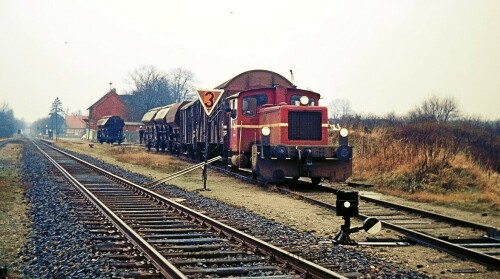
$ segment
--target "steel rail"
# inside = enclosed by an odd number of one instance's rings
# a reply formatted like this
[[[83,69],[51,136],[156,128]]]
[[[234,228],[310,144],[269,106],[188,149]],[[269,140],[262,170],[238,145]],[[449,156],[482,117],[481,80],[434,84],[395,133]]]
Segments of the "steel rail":
[[[35,143],[33,143],[46,158],[60,171],[62,175],[90,201],[110,222],[114,224],[127,239],[149,259],[156,268],[158,268],[161,274],[168,278],[188,278],[182,273],[176,267],[167,260],[154,248],[115,214],[83,185],[52,158]]]
[[[383,221],[380,222],[386,227],[405,235],[411,240],[422,245],[427,245],[439,250],[442,250],[448,253],[456,256],[460,258],[465,258],[494,269],[500,269],[500,259],[492,256],[469,249],[434,237],[409,229]],[[335,206],[315,199],[304,196],[290,190],[279,187],[279,191],[293,196],[331,210],[336,210]],[[360,214],[356,217],[362,221],[371,216]]]
[[[499,232],[499,228],[494,227],[479,223],[468,221],[469,220],[460,219],[450,216],[440,214],[422,209],[420,209],[403,205],[366,196],[367,195],[360,194],[359,196],[361,200],[362,200],[396,208],[409,211],[413,213],[421,214],[426,216],[431,217],[445,221],[472,228],[482,230],[482,231],[495,233]],[[338,190],[328,186],[318,185],[336,193]]]
[[[433,212],[421,209],[410,207],[404,205],[393,203],[394,202],[385,201],[374,198],[369,197],[365,195],[360,195],[360,199],[366,201],[380,204],[396,208],[410,211],[414,213],[420,214],[442,220],[447,222],[451,222],[456,224],[481,230],[486,231],[484,232],[498,231],[498,228],[492,227],[484,224],[468,221],[463,219],[459,219],[454,217],[448,216]]]
[[[125,179],[94,165],[92,165],[83,160],[76,157],[54,146],[48,145],[51,148],[105,175],[120,184],[131,187],[148,195],[153,199],[162,204],[173,209],[178,212],[202,224],[212,227],[213,229],[222,233],[228,237],[231,237],[259,251],[264,254],[269,256],[282,263],[291,266],[298,271],[307,277],[314,278],[348,278],[337,273],[300,257],[238,230],[222,223],[214,219],[204,215],[148,189]]]

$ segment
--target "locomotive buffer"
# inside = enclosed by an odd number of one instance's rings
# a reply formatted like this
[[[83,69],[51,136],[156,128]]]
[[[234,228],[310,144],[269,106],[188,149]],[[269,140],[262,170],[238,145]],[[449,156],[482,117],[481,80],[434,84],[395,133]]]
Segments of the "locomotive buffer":
[[[199,99],[203,107],[206,114],[205,121],[205,143],[204,162],[205,162],[203,170],[203,190],[208,190],[206,189],[207,177],[207,164],[209,152],[209,139],[210,129],[209,124],[211,121],[210,116],[223,94],[223,90],[213,89],[209,90],[197,89]]]

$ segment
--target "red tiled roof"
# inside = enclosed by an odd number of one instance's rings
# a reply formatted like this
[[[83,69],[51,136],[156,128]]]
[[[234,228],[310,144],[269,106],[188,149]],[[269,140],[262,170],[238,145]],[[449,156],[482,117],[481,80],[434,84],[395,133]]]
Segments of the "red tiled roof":
[[[66,116],[65,120],[68,128],[73,129],[82,129],[86,128],[86,124],[85,119],[89,118],[87,117],[89,116],[83,116],[79,115],[77,116],[73,115],[70,115]]]

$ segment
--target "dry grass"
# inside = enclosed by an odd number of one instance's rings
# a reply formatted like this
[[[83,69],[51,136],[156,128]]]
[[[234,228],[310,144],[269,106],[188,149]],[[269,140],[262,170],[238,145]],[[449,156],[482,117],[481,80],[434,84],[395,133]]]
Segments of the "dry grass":
[[[124,162],[145,167],[150,169],[157,170],[163,170],[167,164],[169,166],[169,170],[174,172],[179,171],[184,169],[189,165],[185,162],[182,162],[176,158],[171,156],[166,156],[160,153],[148,152],[142,149],[135,148],[129,147],[113,147],[115,148],[108,149],[103,153],[114,158],[119,162]]]
[[[8,144],[0,150],[0,208],[0,265],[8,266],[12,276],[16,277],[20,275],[20,271],[12,268],[18,254],[23,244],[29,229],[29,220],[27,216],[28,206],[23,201],[23,196],[24,188],[20,181],[20,177],[18,171],[19,161],[22,145],[18,143],[14,144]]]
[[[478,142],[474,139],[462,140],[461,130],[457,131],[450,127],[444,128],[431,125],[427,126],[375,129],[369,135],[360,132],[351,134],[351,142],[355,148],[352,179],[376,184],[379,191],[417,201],[431,202],[479,211],[500,211],[500,192],[499,173],[490,167],[495,158],[487,158],[483,160],[487,154],[489,146],[479,148],[467,146],[467,142]],[[481,151],[485,150],[486,155],[474,156],[470,150]],[[489,163],[480,164],[485,161]]]
[[[192,165],[188,162],[172,156],[165,156],[165,154],[159,153],[152,151],[147,151],[138,146],[124,145],[94,144],[92,148],[89,147],[88,143],[79,141],[65,141],[58,141],[57,145],[77,152],[89,155],[102,160],[107,160],[111,159],[110,163],[118,165],[126,169],[137,172],[137,168],[141,168],[144,173],[150,173],[159,171],[168,174],[183,170]],[[194,175],[196,174],[188,174],[187,176]]]

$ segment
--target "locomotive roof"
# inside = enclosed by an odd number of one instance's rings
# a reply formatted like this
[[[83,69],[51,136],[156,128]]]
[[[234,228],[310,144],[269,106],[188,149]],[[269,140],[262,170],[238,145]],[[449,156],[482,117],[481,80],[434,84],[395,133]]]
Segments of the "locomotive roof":
[[[252,70],[241,73],[238,75],[215,87],[217,89],[224,89],[226,94],[230,95],[236,92],[259,88],[274,86],[279,85],[286,87],[294,87],[293,83],[281,75],[271,71],[258,69],[256,70]]]
[[[257,90],[262,89],[266,89],[273,88],[275,87],[259,87],[261,88],[256,88],[252,89],[239,91],[231,94],[226,98],[231,99],[233,99],[239,97],[239,95],[247,91]],[[298,92],[308,92],[313,93],[319,95],[319,93],[309,90],[294,88],[296,87],[290,87],[292,88],[287,88],[285,89],[287,93],[291,91]]]

